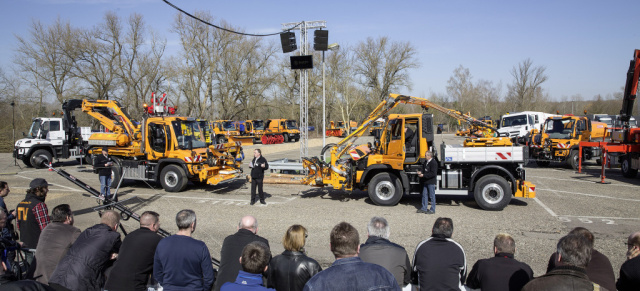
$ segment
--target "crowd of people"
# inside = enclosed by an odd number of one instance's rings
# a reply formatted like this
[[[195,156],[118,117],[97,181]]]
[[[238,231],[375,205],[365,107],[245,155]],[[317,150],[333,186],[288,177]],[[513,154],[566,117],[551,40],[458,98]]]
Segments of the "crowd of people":
[[[45,200],[49,185],[46,180],[38,178],[31,181],[26,197],[10,212],[2,199],[11,192],[7,183],[0,181],[0,218],[2,257],[0,272],[0,290],[219,290],[224,291],[249,290],[539,290],[640,290],[640,232],[630,234],[627,243],[627,259],[620,268],[618,279],[608,258],[594,248],[595,236],[587,229],[578,226],[558,241],[556,250],[550,256],[546,274],[535,277],[529,265],[515,259],[516,241],[511,235],[502,232],[494,237],[493,257],[477,260],[469,271],[465,248],[453,239],[454,221],[442,216],[436,219],[429,237],[418,243],[411,260],[404,247],[390,241],[390,225],[384,217],[372,217],[367,226],[367,240],[361,245],[358,229],[346,222],[337,223],[329,233],[330,247],[336,260],[326,269],[304,252],[308,229],[298,224],[288,227],[282,239],[283,253],[275,255],[271,253],[268,240],[258,235],[258,220],[252,216],[241,217],[235,233],[224,239],[220,254],[219,270],[214,268],[209,250],[205,243],[192,237],[197,227],[196,213],[188,209],[179,211],[174,219],[179,232],[164,238],[157,233],[160,228],[160,214],[148,210],[140,216],[140,228],[130,233],[123,240],[117,230],[121,219],[120,214],[112,210],[102,211],[99,223],[82,231],[74,226],[73,212],[68,204],[57,205],[49,215]],[[13,218],[17,223],[17,232],[11,227]],[[21,270],[20,266],[29,266],[29,270]]]

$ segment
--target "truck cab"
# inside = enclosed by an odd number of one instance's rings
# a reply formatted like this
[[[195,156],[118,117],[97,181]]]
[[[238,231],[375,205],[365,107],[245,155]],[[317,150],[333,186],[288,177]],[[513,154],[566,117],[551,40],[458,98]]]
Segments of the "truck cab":
[[[506,134],[515,141],[519,138],[525,137],[531,130],[540,128],[547,118],[554,116],[560,116],[542,112],[528,111],[524,111],[522,112],[509,113],[502,116],[501,115],[498,132],[503,136]]]

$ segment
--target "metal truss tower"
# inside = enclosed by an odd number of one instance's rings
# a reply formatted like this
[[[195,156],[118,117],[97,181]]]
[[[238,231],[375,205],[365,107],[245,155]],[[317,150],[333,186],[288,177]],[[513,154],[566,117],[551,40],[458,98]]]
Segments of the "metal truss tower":
[[[299,125],[300,129],[300,163],[303,157],[308,157],[308,130],[309,126],[308,115],[309,117],[308,108],[308,75],[309,69],[301,70],[299,87],[300,97],[300,121]],[[299,49],[300,55],[308,55],[309,51],[307,42],[308,36],[307,30],[310,29],[326,28],[326,21],[301,21],[303,22],[287,23],[282,23],[282,30],[300,30],[300,44]]]

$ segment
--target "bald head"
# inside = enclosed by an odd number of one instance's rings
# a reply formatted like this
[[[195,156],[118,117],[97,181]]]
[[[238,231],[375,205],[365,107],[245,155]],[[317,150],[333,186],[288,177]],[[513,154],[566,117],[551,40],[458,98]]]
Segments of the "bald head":
[[[120,214],[113,210],[107,210],[102,213],[101,219],[101,223],[109,226],[113,229],[115,230],[115,229],[119,223],[120,219]]]
[[[244,216],[240,221],[238,227],[238,229],[246,229],[252,231],[253,233],[257,233],[258,223],[256,218],[252,216]]]
[[[140,227],[143,227],[148,228],[153,231],[157,231],[159,228],[159,214],[153,211],[144,211],[140,218]]]

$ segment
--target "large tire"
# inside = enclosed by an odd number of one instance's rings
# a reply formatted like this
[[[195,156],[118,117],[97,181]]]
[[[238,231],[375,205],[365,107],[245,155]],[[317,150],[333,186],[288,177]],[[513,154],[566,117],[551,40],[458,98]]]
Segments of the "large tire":
[[[226,143],[227,140],[225,136],[221,135],[216,138],[217,144],[222,144]]]
[[[504,209],[509,203],[512,197],[512,191],[507,181],[502,177],[494,174],[484,176],[476,182],[474,192],[474,197],[478,205],[485,210],[496,211]]]
[[[572,167],[572,169],[577,170],[578,170],[579,162],[579,154],[578,150],[571,150],[568,157],[566,161],[568,165]]]
[[[631,158],[627,155],[628,156],[624,156],[621,160],[621,170],[624,177],[629,178],[635,178],[638,172],[638,169],[632,169],[631,166]]]
[[[370,198],[376,205],[385,206],[393,206],[398,203],[404,194],[404,190],[399,178],[393,174],[383,172],[375,175],[370,181],[368,185],[368,193]]]
[[[123,172],[119,159],[114,159],[114,164],[111,168],[112,171],[111,176],[111,182],[110,186],[113,191],[116,187],[117,187],[119,182],[122,177]]]
[[[290,136],[286,133],[283,134],[283,139],[284,143],[286,143],[290,141],[289,137]]]
[[[185,172],[183,168],[178,165],[168,165],[162,169],[160,177],[160,181],[162,186],[165,191],[170,192],[178,192],[183,191],[187,184],[187,177]]]
[[[33,167],[31,163],[30,158],[26,156],[23,156],[21,160],[22,160],[22,161],[25,165],[26,167],[31,168]]]
[[[35,160],[36,157],[41,157],[45,158],[47,162],[45,163],[52,163],[52,156],[50,152],[46,150],[42,149],[38,149],[40,150],[37,150],[31,155],[30,160],[31,165],[35,168],[38,169],[46,168],[46,166],[41,164],[37,164]]]

